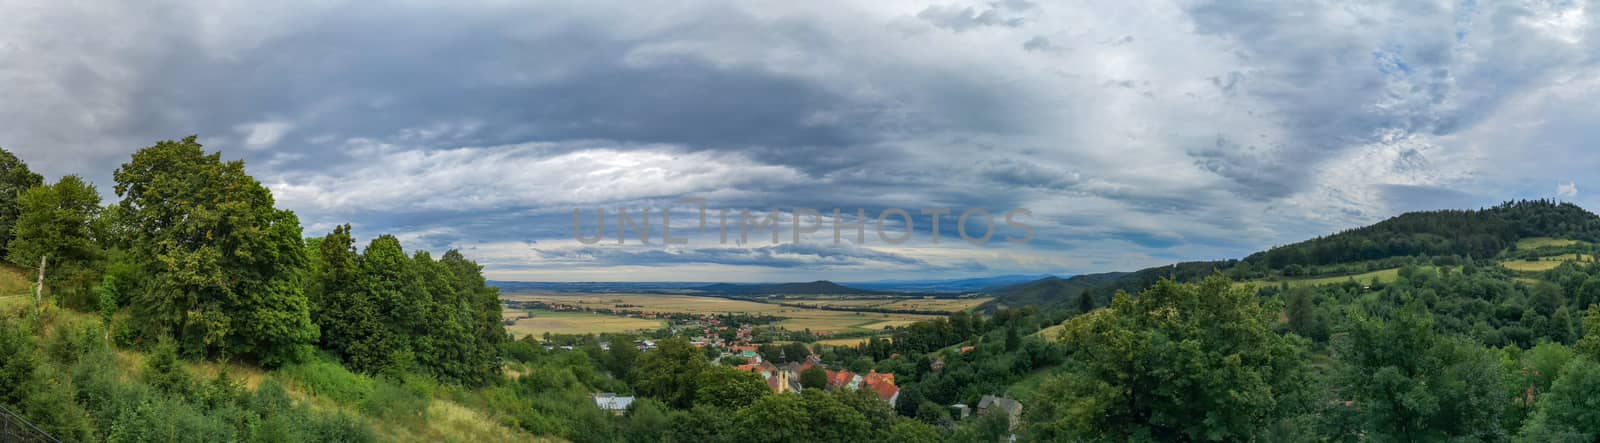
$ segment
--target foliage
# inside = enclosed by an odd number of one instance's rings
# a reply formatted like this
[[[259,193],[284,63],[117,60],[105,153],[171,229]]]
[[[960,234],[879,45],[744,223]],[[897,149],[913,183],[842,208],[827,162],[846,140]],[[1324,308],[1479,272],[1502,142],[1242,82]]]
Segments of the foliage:
[[[186,354],[243,356],[270,366],[293,362],[306,355],[318,332],[311,323],[301,281],[305,261],[298,220],[292,212],[276,209],[270,191],[245,173],[243,161],[222,162],[219,153],[206,154],[192,135],[180,141],[163,141],[134,153],[132,160],[118,168],[114,175],[126,232],[138,260],[152,264],[145,289],[137,295],[137,319],[155,334],[173,336]]]
[[[0,149],[0,252],[9,257],[9,251],[3,249],[10,243],[15,225],[20,215],[20,207],[19,202],[20,196],[30,189],[43,184],[43,177],[31,171],[25,163],[8,150]]]
[[[11,239],[7,247],[9,261],[25,269],[37,271],[41,257],[48,257],[47,270],[50,286],[69,296],[87,295],[86,289],[97,279],[98,262],[103,258],[102,248],[98,242],[105,234],[97,231],[96,219],[100,211],[100,197],[94,186],[73,175],[67,175],[53,185],[41,185],[27,190],[16,201],[17,216]],[[91,310],[98,302],[84,299],[73,299],[69,305]]]
[[[1165,281],[1142,293],[1137,299],[1120,293],[1109,308],[1071,320],[1062,338],[1080,365],[1052,391],[1071,394],[1053,401],[1079,402],[1077,406],[1052,408],[1066,415],[1057,422],[1067,426],[1049,432],[1089,439],[1223,440],[1247,438],[1301,408],[1304,365],[1298,342],[1271,332],[1268,315],[1248,291],[1233,288],[1227,279],[1217,275],[1197,285]]]

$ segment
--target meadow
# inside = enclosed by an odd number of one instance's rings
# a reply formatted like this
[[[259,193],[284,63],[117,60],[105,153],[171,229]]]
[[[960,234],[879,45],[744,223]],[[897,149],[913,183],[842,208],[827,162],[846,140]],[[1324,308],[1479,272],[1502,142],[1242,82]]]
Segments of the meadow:
[[[666,321],[578,312],[532,311],[529,318],[530,311],[507,310],[502,313],[507,320],[515,320],[514,324],[506,326],[507,331],[518,337],[529,335],[540,338],[547,332],[554,334],[587,334],[618,333],[661,328],[666,326]]]
[[[889,327],[906,325],[916,321],[934,319],[941,316],[915,314],[856,312],[805,308],[713,297],[664,294],[578,294],[556,293],[523,293],[503,295],[504,300],[537,301],[553,304],[562,304],[597,309],[615,309],[662,313],[721,314],[758,314],[784,318],[776,324],[789,330],[836,333],[880,330]],[[555,329],[552,333],[585,333],[583,325],[572,325],[570,329]],[[610,319],[624,317],[602,316]]]

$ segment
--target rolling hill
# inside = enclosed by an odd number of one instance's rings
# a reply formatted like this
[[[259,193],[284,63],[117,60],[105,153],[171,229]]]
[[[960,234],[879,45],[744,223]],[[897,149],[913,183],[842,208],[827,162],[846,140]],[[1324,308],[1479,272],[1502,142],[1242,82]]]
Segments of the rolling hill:
[[[1370,225],[1254,253],[1241,260],[1197,261],[1154,267],[1133,272],[1083,275],[1068,279],[1048,278],[1020,284],[992,288],[986,291],[994,299],[985,309],[1033,304],[1045,305],[1070,303],[1086,289],[1103,305],[1115,291],[1135,292],[1167,277],[1181,282],[1196,281],[1219,271],[1240,280],[1274,283],[1291,279],[1326,279],[1342,281],[1348,276],[1392,268],[1385,260],[1443,257],[1454,259],[1513,259],[1520,248],[1562,248],[1563,253],[1582,252],[1570,249],[1600,242],[1600,217],[1576,205],[1545,200],[1515,201],[1479,210],[1445,210],[1407,213]]]

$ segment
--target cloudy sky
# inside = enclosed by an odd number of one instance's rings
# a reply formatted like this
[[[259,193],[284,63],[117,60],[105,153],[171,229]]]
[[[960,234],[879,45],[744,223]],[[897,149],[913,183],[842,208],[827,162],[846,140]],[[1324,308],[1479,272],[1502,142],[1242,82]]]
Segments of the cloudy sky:
[[[193,134],[227,158],[240,159],[315,236],[348,221],[363,239],[392,232],[411,248],[460,249],[486,265],[491,278],[514,280],[846,281],[1125,270],[1183,260],[1227,258],[1420,209],[1480,207],[1516,198],[1557,198],[1600,209],[1586,190],[1600,186],[1600,3],[1576,1],[1405,1],[1400,2],[1216,1],[742,1],[232,2],[110,2],[0,0],[0,143],[49,177],[83,174],[112,199],[110,173],[140,147]],[[829,224],[793,243],[788,213],[797,207],[867,213],[865,242],[848,229],[836,245]],[[721,244],[717,213],[780,209],[783,243],[774,245],[767,230]],[[959,241],[954,219],[970,207],[988,210],[998,219],[994,240],[980,247]],[[616,244],[616,208],[652,209],[652,242]],[[895,246],[876,236],[876,216],[887,207],[912,214],[914,238]],[[582,208],[589,235],[601,208],[608,212],[606,239],[592,246],[576,242],[571,211]],[[1025,234],[1002,220],[1011,208],[1028,208],[1035,237],[1023,246],[1002,239]],[[687,244],[661,244],[662,209],[671,210],[673,234]],[[925,208],[947,208],[936,244]],[[682,198],[705,199],[710,227],[698,230],[698,207]],[[886,226],[894,237],[906,228],[892,215]],[[981,215],[968,228],[981,235]]]

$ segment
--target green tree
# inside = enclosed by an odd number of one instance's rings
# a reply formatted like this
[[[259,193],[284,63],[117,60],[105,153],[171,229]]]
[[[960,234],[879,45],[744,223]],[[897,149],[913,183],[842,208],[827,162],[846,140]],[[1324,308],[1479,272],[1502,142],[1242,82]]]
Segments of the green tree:
[[[819,366],[812,366],[802,371],[799,375],[799,380],[800,384],[803,389],[822,389],[827,387],[828,383],[828,377],[825,370]]]
[[[1553,384],[1549,393],[1538,400],[1538,408],[1533,416],[1525,425],[1517,440],[1529,442],[1591,442],[1600,440],[1600,408],[1595,407],[1595,399],[1600,397],[1600,364],[1585,358],[1575,358],[1568,362]]]
[[[1048,408],[1060,416],[1039,418],[1059,425],[1061,435],[1093,440],[1247,440],[1272,424],[1305,408],[1305,381],[1300,342],[1271,332],[1272,316],[1258,304],[1252,291],[1237,289],[1226,278],[1216,274],[1199,284],[1179,284],[1165,279],[1135,297],[1118,293],[1110,306],[1068,321],[1062,339],[1078,363],[1067,377],[1057,378],[1046,391],[1070,394],[1050,401],[1073,401],[1076,405]]]
[[[19,218],[20,212],[19,198],[27,190],[43,184],[43,177],[31,171],[23,161],[7,150],[0,148],[0,245],[9,245],[12,238],[13,228]],[[4,253],[9,257],[9,251],[0,249],[0,253]]]
[[[1288,294],[1285,309],[1285,315],[1289,329],[1303,336],[1309,337],[1310,335],[1304,332],[1310,329],[1315,314],[1313,297],[1314,291],[1308,287],[1293,288]]]
[[[100,210],[100,197],[94,187],[73,174],[59,180],[56,184],[37,186],[26,191],[15,201],[19,212],[8,248],[10,261],[23,268],[36,271],[42,257],[48,257],[47,269],[50,286],[64,293],[74,295],[88,295],[84,291],[97,280],[98,263],[104,256],[99,242],[104,235],[95,231],[98,226],[95,222]],[[88,297],[84,297],[74,306],[81,309],[92,309],[96,303]]]
[[[711,406],[735,410],[749,405],[770,392],[764,380],[757,374],[735,370],[723,367],[712,367],[702,372],[694,398],[695,404]]]
[[[640,394],[657,399],[677,409],[687,409],[695,403],[695,396],[699,388],[700,375],[710,367],[703,354],[681,337],[660,341],[656,350],[643,354],[633,371],[632,378],[635,382],[634,388]]]
[[[372,240],[363,251],[360,262],[360,270],[355,290],[363,293],[363,297],[371,303],[379,323],[377,328],[362,339],[361,352],[346,356],[357,370],[367,372],[412,370],[417,356],[413,343],[428,335],[426,317],[431,302],[410,260],[405,254],[397,238],[391,235],[382,235]]]
[[[243,161],[222,162],[220,153],[206,154],[193,135],[180,141],[164,141],[140,150],[114,173],[122,213],[121,220],[137,259],[150,264],[149,281],[138,295],[136,317],[154,333],[173,336],[186,352],[197,354],[224,354],[252,358],[269,367],[302,359],[319,333],[311,322],[302,279],[306,263],[299,221],[291,211],[276,209],[270,191],[245,173]]]
[[[633,366],[637,363],[640,353],[634,342],[633,336],[623,335],[612,336],[610,343],[610,348],[606,351],[605,364],[606,369],[615,377],[627,381]]]
[[[1394,314],[1392,320],[1355,319],[1348,340],[1339,351],[1342,363],[1338,378],[1344,398],[1352,400],[1365,417],[1368,436],[1404,441],[1428,441],[1446,439],[1498,440],[1505,436],[1499,424],[1507,403],[1504,373],[1496,352],[1460,339],[1436,334],[1432,316],[1416,302]]]
[[[454,276],[450,281],[454,284],[457,299],[468,307],[462,314],[462,322],[468,326],[468,333],[472,338],[471,350],[464,363],[471,368],[469,382],[481,385],[498,378],[501,370],[499,362],[501,345],[508,339],[504,328],[499,290],[488,285],[482,273],[483,266],[468,259],[457,250],[452,249],[443,254],[438,262]]]
[[[1095,304],[1089,289],[1085,289],[1077,296],[1077,307],[1078,313],[1083,314],[1089,313],[1095,308]]]

